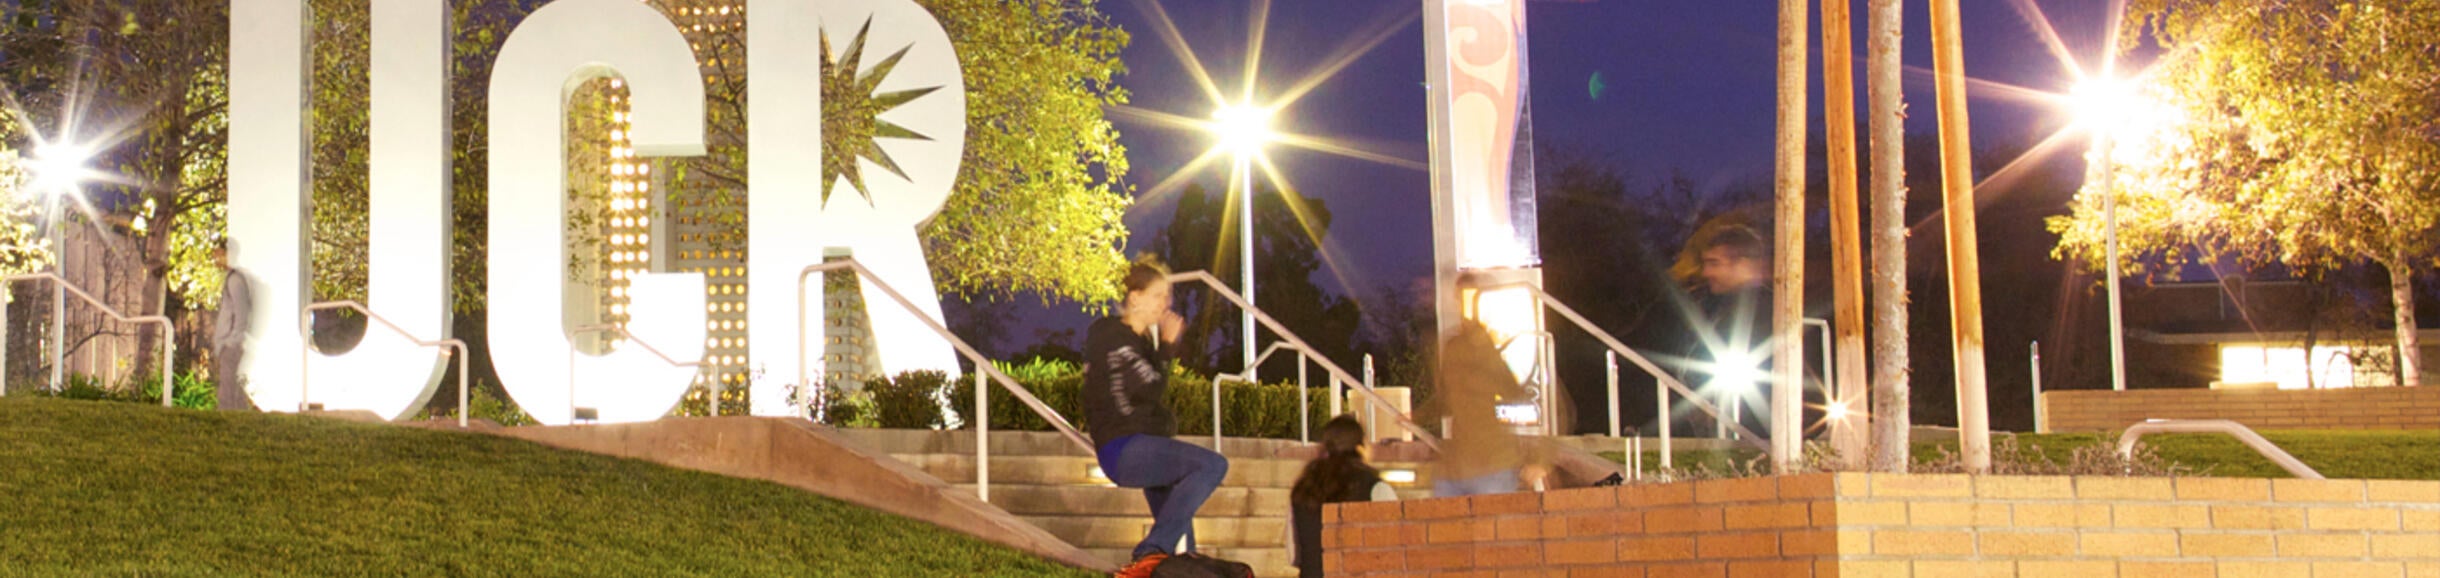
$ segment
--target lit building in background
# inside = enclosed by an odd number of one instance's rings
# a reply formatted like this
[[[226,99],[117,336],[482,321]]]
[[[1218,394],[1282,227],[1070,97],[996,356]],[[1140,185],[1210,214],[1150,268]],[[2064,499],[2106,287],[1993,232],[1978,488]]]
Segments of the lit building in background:
[[[2199,266],[2176,272],[2173,280],[2128,288],[2125,306],[2130,388],[2280,389],[2287,390],[2393,386],[2397,383],[2395,333],[2385,322],[2392,318],[2386,298],[2362,304],[2342,296],[2343,287],[2315,286],[2269,270],[2248,275],[2259,279],[2217,274]],[[2440,343],[2440,330],[2426,324],[2420,331],[2425,358],[2434,358]],[[2440,322],[2419,314],[2419,323]]]

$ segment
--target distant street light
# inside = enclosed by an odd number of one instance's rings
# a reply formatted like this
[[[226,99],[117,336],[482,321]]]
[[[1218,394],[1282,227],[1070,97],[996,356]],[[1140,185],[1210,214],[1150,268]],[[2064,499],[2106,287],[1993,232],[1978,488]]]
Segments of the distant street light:
[[[2104,209],[2108,304],[2113,389],[2120,392],[2126,389],[2119,262],[2118,222],[2115,216],[2114,155],[2114,133],[2126,130],[2128,125],[2151,111],[2130,82],[2105,76],[2081,81],[2071,93],[2076,108],[2077,122],[2093,139],[2094,154],[2099,164],[2099,190],[2103,198]]]
[[[1254,273],[1255,247],[1252,224],[1253,217],[1252,186],[1253,159],[1262,153],[1263,147],[1278,136],[1269,128],[1273,111],[1269,108],[1251,105],[1250,101],[1244,104],[1222,106],[1215,112],[1210,129],[1220,140],[1217,146],[1232,156],[1241,215],[1240,221],[1241,253],[1241,292],[1249,306],[1256,303]],[[1241,311],[1242,347],[1245,363],[1243,376],[1250,382],[1260,382],[1255,370],[1257,325],[1250,307]]]

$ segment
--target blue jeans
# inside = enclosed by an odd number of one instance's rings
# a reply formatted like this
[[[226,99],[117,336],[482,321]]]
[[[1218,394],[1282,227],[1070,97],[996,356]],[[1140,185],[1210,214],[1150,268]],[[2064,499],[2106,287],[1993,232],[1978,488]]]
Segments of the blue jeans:
[[[1187,552],[1194,550],[1192,521],[1195,514],[1222,482],[1228,470],[1228,460],[1214,451],[1157,435],[1133,435],[1112,442],[1121,447],[1114,453],[1100,451],[1098,459],[1107,477],[1117,486],[1143,489],[1155,521],[1146,538],[1135,547],[1133,554],[1138,558],[1153,552],[1172,554],[1182,538],[1188,540]]]
[[[1449,479],[1435,478],[1433,498],[1441,498],[1474,495],[1513,493],[1518,491],[1520,486],[1520,478],[1515,470],[1503,470],[1465,479]]]

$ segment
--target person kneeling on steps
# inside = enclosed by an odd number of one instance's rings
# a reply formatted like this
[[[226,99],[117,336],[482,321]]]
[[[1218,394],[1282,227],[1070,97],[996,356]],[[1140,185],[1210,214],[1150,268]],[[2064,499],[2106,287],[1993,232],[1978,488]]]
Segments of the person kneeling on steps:
[[[1176,417],[1164,403],[1167,388],[1168,350],[1184,326],[1181,318],[1171,310],[1171,289],[1167,270],[1155,260],[1143,259],[1132,265],[1123,280],[1125,296],[1118,316],[1099,319],[1088,330],[1085,352],[1085,416],[1100,466],[1111,482],[1120,487],[1142,489],[1155,521],[1145,538],[1133,549],[1133,561],[1116,574],[1122,578],[1146,578],[1166,557],[1195,550],[1192,518],[1225,478],[1229,465],[1225,458],[1212,450],[1175,440]]]

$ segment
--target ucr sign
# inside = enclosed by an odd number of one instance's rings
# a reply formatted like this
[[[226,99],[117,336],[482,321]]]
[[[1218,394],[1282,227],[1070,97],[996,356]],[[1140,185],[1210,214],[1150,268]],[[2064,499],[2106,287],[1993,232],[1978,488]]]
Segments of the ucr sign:
[[[964,140],[964,89],[953,47],[937,21],[910,0],[747,0],[747,25],[748,123],[748,301],[752,403],[759,414],[788,414],[785,393],[805,355],[819,355],[819,342],[800,339],[796,314],[821,327],[820,299],[799,313],[798,271],[845,247],[934,318],[940,313],[915,228],[939,209],[951,190]],[[597,408],[602,422],[654,420],[674,407],[697,373],[631,348],[604,355],[576,354],[565,312],[565,120],[572,90],[587,80],[616,77],[630,88],[631,138],[637,157],[701,156],[705,150],[703,72],[680,29],[649,5],[632,0],[558,0],[531,13],[502,47],[489,84],[488,327],[492,359],[504,386],[526,412],[544,423],[568,423],[575,407]],[[310,401],[331,409],[363,409],[396,419],[420,407],[436,389],[445,366],[439,352],[377,329],[345,355],[309,352],[299,328],[308,293],[308,89],[306,13],[303,0],[235,0],[231,9],[229,229],[236,265],[256,278],[247,390],[261,407],[288,410]],[[451,222],[448,5],[438,0],[373,0],[369,307],[419,338],[448,336]],[[927,137],[884,144],[905,178],[865,178],[863,194],[823,200],[821,80],[824,33],[906,48],[864,51],[859,67],[897,60],[878,91],[929,90],[887,114],[889,121]],[[693,359],[704,355],[706,308],[702,275],[651,271],[632,280],[630,332],[674,358]],[[876,308],[870,316],[886,370],[956,369],[949,345],[901,308]]]

